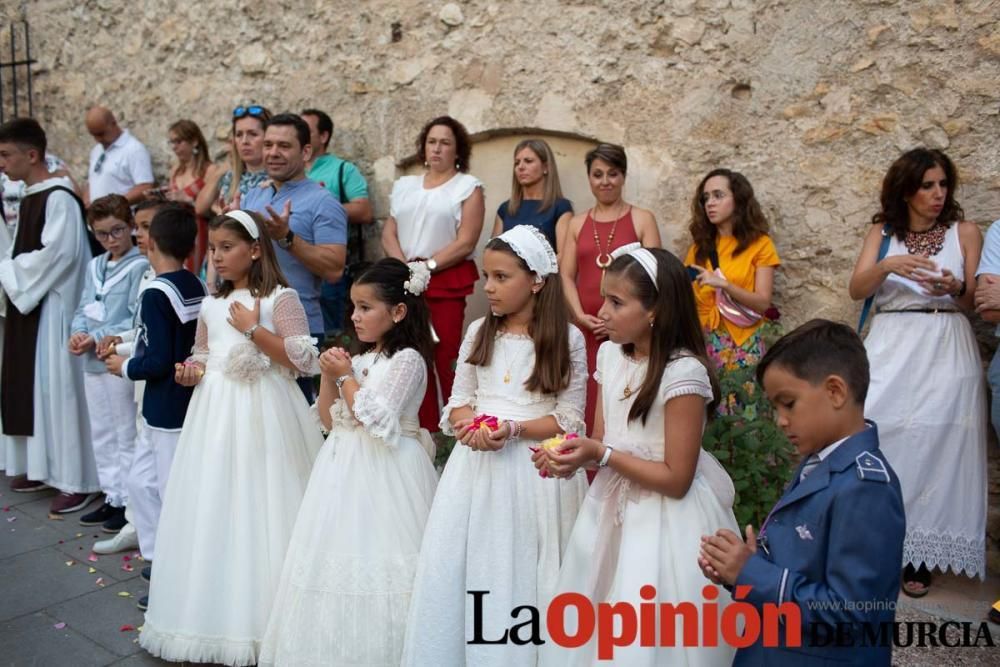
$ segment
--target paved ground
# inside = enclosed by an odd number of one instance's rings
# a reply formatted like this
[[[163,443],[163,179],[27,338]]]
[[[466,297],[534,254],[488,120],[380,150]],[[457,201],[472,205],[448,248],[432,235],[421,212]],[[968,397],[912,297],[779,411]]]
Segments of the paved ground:
[[[136,642],[144,618],[134,603],[148,588],[138,575],[143,564],[136,552],[98,557],[96,561],[89,560],[94,541],[105,537],[99,530],[87,529],[77,523],[80,513],[57,520],[48,519],[48,506],[54,492],[19,494],[8,491],[9,479],[0,474],[0,569],[0,665],[63,666],[67,667],[167,665],[143,652]],[[989,605],[1000,596],[1000,578],[993,576],[983,583],[949,575],[938,577],[930,595],[918,601],[901,598],[898,619],[906,621],[981,621]],[[996,648],[928,649],[898,649],[894,654],[895,665],[1000,665],[1000,627],[992,626]]]
[[[79,513],[57,520],[48,519],[48,507],[54,492],[22,494],[9,492],[9,478],[0,474],[0,570],[0,665],[17,665],[85,667],[102,665],[167,665],[144,653],[137,644],[138,630],[143,622],[143,614],[135,606],[137,598],[146,593],[146,584],[138,575],[144,565],[135,552],[96,557],[96,561],[88,560],[93,542],[107,537],[98,530],[78,525]],[[131,565],[132,572],[122,568]]]

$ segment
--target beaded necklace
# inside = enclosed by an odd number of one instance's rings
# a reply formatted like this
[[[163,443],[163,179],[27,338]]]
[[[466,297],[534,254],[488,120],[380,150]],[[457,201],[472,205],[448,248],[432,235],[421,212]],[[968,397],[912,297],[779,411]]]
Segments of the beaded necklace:
[[[943,247],[948,226],[938,222],[930,229],[922,232],[912,231],[907,231],[904,241],[906,247],[909,254],[927,257],[936,255],[941,251]]]

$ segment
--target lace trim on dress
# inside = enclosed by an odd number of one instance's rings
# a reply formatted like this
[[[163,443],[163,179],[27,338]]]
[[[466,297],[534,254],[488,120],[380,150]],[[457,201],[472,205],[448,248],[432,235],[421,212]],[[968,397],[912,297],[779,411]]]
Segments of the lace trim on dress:
[[[257,382],[265,372],[271,368],[271,359],[265,354],[253,343],[248,341],[234,345],[229,351],[222,371],[232,379],[248,384]]]
[[[288,336],[283,339],[285,352],[291,362],[302,376],[312,376],[320,373],[318,361],[319,354],[316,344],[316,339],[310,336]]]
[[[586,434],[586,429],[584,412],[573,406],[564,404],[560,404],[552,414],[560,428],[567,434],[571,433]]]
[[[392,412],[376,391],[363,387],[354,396],[354,415],[370,435],[381,440],[388,446],[393,449],[397,448],[401,432],[398,414]]]
[[[238,666],[247,666],[256,664],[261,642],[259,639],[233,639],[221,637],[194,635],[188,633],[180,634],[163,632],[155,628],[147,619],[140,637],[140,646],[153,655],[172,662],[213,663]]]
[[[207,329],[203,319],[200,316],[197,321],[195,339],[191,354],[186,361],[189,362],[197,362],[203,365],[207,363],[209,356]]]
[[[930,569],[937,567],[944,571],[950,567],[955,574],[964,573],[970,577],[978,576],[983,581],[986,575],[985,558],[985,537],[974,539],[958,536],[920,531],[908,530],[904,541],[903,558],[904,565],[909,564],[916,566],[923,564]]]
[[[418,553],[383,557],[361,557],[343,553],[321,552],[310,558],[302,558],[290,569],[281,617],[273,620],[261,657],[261,665],[340,665],[399,666],[411,594],[415,576]],[[319,632],[302,632],[302,628],[322,628]]]

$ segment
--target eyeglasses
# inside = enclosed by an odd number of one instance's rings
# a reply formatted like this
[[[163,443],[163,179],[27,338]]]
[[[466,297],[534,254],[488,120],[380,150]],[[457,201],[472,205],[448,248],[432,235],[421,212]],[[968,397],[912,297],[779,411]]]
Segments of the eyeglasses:
[[[106,158],[107,152],[106,150],[101,153],[96,162],[93,170],[95,174],[99,174],[101,170],[103,164]]]
[[[264,107],[257,105],[253,105],[251,106],[238,106],[233,109],[233,118],[234,120],[249,116],[260,118],[264,117],[268,113]]]
[[[110,238],[116,239],[121,239],[129,229],[129,227],[125,225],[117,225],[107,232],[103,231],[95,231],[94,234],[98,241],[106,241]]]

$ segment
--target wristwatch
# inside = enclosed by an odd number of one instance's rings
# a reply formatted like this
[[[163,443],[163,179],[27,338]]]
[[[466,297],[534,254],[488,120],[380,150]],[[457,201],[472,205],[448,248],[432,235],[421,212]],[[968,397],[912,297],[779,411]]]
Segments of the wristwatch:
[[[260,327],[260,323],[254,325],[242,333],[247,340],[252,340],[254,332]]]
[[[425,264],[427,268],[430,272],[434,272],[437,268],[438,264],[433,258],[426,259]]]
[[[284,238],[277,241],[278,245],[283,249],[288,249],[292,244],[295,235],[293,231],[289,229],[288,234]]]

